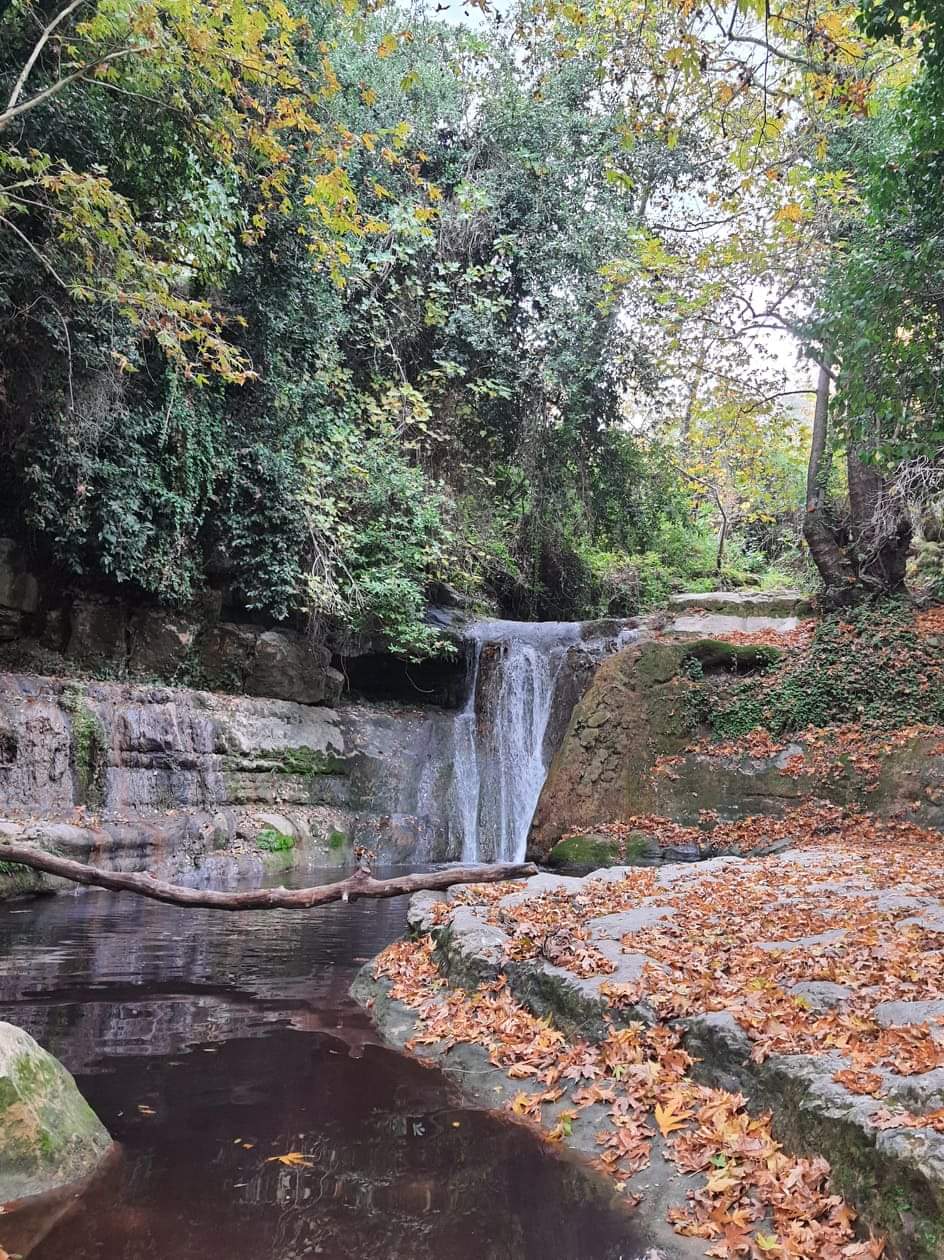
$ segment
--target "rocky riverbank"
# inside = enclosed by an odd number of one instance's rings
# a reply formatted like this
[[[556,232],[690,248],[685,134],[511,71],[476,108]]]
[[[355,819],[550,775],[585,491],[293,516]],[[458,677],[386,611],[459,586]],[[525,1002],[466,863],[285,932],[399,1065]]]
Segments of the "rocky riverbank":
[[[938,833],[834,812],[820,834],[788,852],[762,859],[724,858],[651,870],[613,868],[579,879],[544,875],[501,891],[454,890],[443,899],[420,895],[410,908],[414,939],[392,947],[359,979],[354,992],[371,1007],[385,1035],[461,1075],[481,1098],[490,1098],[595,1159],[623,1193],[636,1196],[655,1245],[671,1257],[765,1255],[780,1257],[896,1257],[923,1260],[944,1256],[944,1035],[938,960],[944,908],[938,897],[943,870]]]

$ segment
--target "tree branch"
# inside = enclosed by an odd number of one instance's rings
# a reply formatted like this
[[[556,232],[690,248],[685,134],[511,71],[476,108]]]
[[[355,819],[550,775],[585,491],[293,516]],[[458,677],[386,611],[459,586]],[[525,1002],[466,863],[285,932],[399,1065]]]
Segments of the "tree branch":
[[[16,104],[28,78],[43,48],[58,25],[86,0],[72,0],[69,4],[54,17],[44,29],[23,67],[14,87],[6,107],[6,112],[10,111]]]
[[[409,874],[381,880],[374,879],[368,869],[359,869],[352,875],[336,883],[299,889],[272,888],[235,892],[190,888],[159,880],[147,873],[140,874],[108,871],[67,859],[27,845],[3,844],[0,848],[1,859],[86,885],[121,892],[132,892],[151,899],[179,906],[233,911],[269,909],[309,909],[337,901],[349,902],[361,898],[389,898],[426,890],[439,891],[458,884],[498,882],[526,878],[538,872],[532,863],[501,865],[458,866],[426,873]]]
[[[154,51],[160,45],[152,44],[120,49],[89,62],[76,71],[55,82],[29,99],[17,105],[8,105],[0,115],[0,130],[4,129],[12,119],[37,107],[60,93],[73,83],[86,78],[99,67],[124,57],[143,54]]]

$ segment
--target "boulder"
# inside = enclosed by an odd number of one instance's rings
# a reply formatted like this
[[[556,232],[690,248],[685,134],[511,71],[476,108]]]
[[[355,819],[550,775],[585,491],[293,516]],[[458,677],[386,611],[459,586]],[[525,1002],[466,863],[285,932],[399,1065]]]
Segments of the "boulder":
[[[599,868],[612,866],[621,860],[620,846],[616,840],[609,837],[592,834],[571,836],[555,845],[547,855],[547,863],[551,868],[586,871]]]
[[[38,610],[40,593],[38,580],[28,569],[21,551],[14,541],[0,538],[0,608],[26,614],[32,614]]]
[[[657,754],[681,752],[692,738],[691,717],[686,705],[687,680],[680,675],[681,664],[694,645],[652,640],[635,644],[602,661],[589,689],[574,709],[567,732],[552,763],[535,814],[530,838],[536,853],[548,853],[565,832],[579,830],[590,833],[600,823],[637,814],[655,813],[655,793],[649,784],[649,771]]]
[[[0,1022],[0,1203],[52,1191],[90,1175],[112,1147],[110,1136],[80,1093],[70,1073],[23,1030],[5,1022]]]
[[[216,690],[242,691],[251,667],[259,631],[258,627],[227,622],[223,622],[210,627],[200,635],[197,645],[197,655],[200,675],[204,684]]]

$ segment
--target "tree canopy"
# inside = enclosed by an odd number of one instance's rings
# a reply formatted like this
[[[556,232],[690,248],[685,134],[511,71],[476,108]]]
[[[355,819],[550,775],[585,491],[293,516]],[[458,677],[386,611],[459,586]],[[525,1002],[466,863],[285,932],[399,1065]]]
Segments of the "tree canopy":
[[[939,320],[935,202],[939,186],[941,97],[934,15],[915,4],[708,6],[599,0],[579,6],[544,0],[458,24],[419,10],[324,3],[76,0],[62,5],[13,3],[0,21],[0,262],[3,525],[66,575],[179,605],[215,585],[229,602],[271,617],[381,633],[394,651],[420,656],[439,647],[422,614],[432,586],[452,585],[515,616],[582,616],[634,611],[672,585],[797,578],[804,562],[797,547],[816,363],[832,383],[813,480],[852,587],[867,571],[876,528],[848,521],[847,486],[832,457],[849,451],[880,478],[885,525],[892,501],[923,512],[937,493]]]

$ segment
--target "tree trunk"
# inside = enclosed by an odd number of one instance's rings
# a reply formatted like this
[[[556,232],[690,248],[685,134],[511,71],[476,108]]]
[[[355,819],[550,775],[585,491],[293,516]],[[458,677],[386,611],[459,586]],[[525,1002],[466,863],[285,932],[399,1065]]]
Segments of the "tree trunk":
[[[884,594],[894,594],[904,592],[906,566],[912,535],[912,523],[903,497],[875,465],[863,461],[854,447],[850,446],[847,456],[847,466],[852,534],[858,581],[866,591]]]
[[[150,875],[108,871],[76,862],[27,845],[1,844],[1,859],[83,884],[115,891],[127,891],[155,900],[186,907],[219,909],[229,911],[271,909],[309,909],[338,901],[353,901],[359,898],[386,898],[405,895],[424,890],[442,890],[458,884],[489,883],[525,878],[538,873],[534,864],[488,865],[458,867],[379,880],[374,879],[366,865],[362,865],[348,878],[332,884],[299,889],[272,888],[235,892],[190,888],[161,881]]]
[[[855,568],[847,552],[840,544],[828,515],[825,486],[830,464],[828,453],[829,419],[828,415],[831,375],[827,367],[821,363],[818,375],[811,447],[807,476],[806,505],[803,533],[812,558],[824,584],[826,602],[832,604],[848,603],[855,598],[856,578]]]

